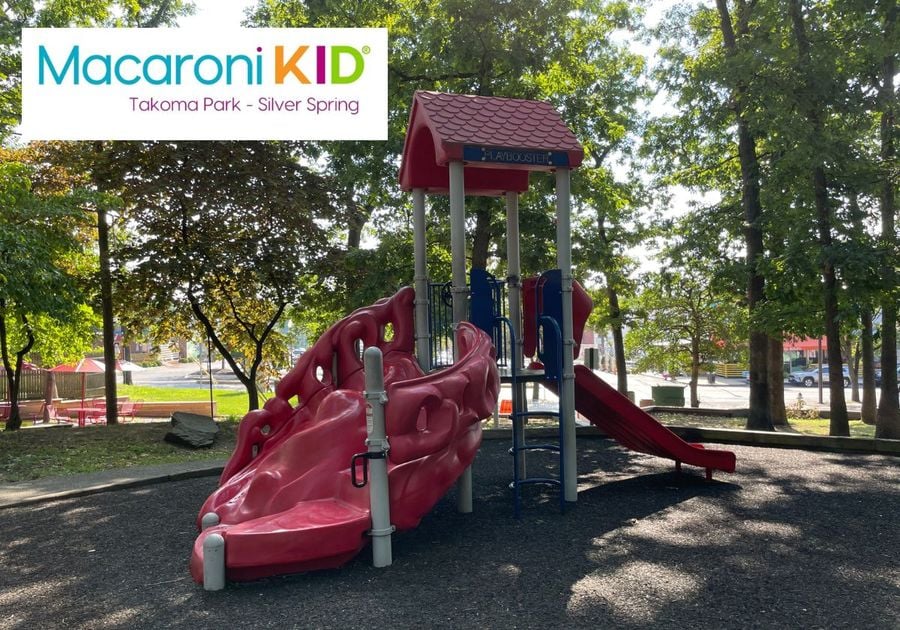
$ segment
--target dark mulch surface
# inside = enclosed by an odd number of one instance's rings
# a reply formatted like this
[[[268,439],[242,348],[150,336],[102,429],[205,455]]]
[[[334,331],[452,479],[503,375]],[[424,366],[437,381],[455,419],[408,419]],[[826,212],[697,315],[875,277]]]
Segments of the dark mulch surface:
[[[430,628],[666,627],[679,628],[897,628],[900,623],[900,462],[896,458],[737,447],[739,471],[707,484],[696,470],[676,481],[669,461],[627,452],[601,440],[580,440],[581,492],[577,506],[564,516],[554,511],[555,493],[531,488],[523,520],[513,521],[507,483],[511,472],[504,442],[486,442],[477,461],[475,514],[456,515],[452,491],[418,529],[395,536],[393,567],[372,569],[367,551],[343,569],[230,586],[225,592],[206,593],[186,576],[195,513],[215,482],[212,477],[0,511],[0,628],[90,627],[171,627],[216,628],[251,627]]]

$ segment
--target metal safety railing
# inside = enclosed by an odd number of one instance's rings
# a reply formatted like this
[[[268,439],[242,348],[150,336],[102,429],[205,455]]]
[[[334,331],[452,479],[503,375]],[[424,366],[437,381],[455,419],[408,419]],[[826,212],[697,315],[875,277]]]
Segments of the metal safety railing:
[[[428,317],[431,370],[450,366],[453,362],[453,323],[451,282],[444,283],[430,283],[429,310]],[[512,348],[510,337],[503,325],[495,323],[491,334],[497,355],[497,365],[507,367],[511,364]],[[506,282],[492,278],[490,282],[491,286],[491,300],[494,306],[494,313],[497,317],[506,318],[508,310]],[[467,313],[471,313],[470,302],[467,306]]]

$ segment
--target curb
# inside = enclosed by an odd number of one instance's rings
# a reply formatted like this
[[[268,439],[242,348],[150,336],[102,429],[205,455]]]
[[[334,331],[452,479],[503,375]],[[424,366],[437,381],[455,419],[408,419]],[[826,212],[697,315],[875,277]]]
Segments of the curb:
[[[900,440],[822,436],[817,436],[793,433],[676,426],[666,425],[668,429],[686,441],[694,442],[730,444],[770,448],[782,448],[832,452],[842,452],[860,454],[878,454],[900,456]],[[483,440],[511,439],[512,434],[511,429],[483,429]],[[595,427],[576,427],[576,437],[589,437],[601,439],[609,439],[607,435]],[[559,434],[556,428],[541,427],[526,430],[529,437],[554,438]]]
[[[163,482],[170,482],[217,475],[221,474],[224,468],[224,462],[213,461],[208,466],[166,473],[151,474],[124,479],[98,482],[77,488],[42,492],[38,491],[31,496],[19,498],[13,497],[3,497],[3,487],[0,485],[0,510],[7,508],[25,506],[56,500],[86,496],[116,490],[134,488],[151,485]],[[119,472],[127,473],[129,469],[123,469]]]

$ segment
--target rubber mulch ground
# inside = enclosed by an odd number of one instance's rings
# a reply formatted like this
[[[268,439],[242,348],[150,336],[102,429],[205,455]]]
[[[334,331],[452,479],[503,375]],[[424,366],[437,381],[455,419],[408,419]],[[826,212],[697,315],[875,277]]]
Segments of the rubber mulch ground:
[[[627,452],[603,440],[579,440],[579,503],[565,515],[557,513],[555,491],[529,488],[523,520],[515,522],[507,485],[511,472],[505,442],[486,442],[476,462],[474,514],[457,515],[452,491],[416,529],[394,537],[394,566],[379,570],[370,567],[368,550],[342,569],[232,585],[222,592],[206,593],[186,574],[197,510],[216,482],[212,477],[0,511],[0,628],[266,628],[575,628],[900,628],[900,462],[897,458],[737,447],[738,472],[706,483],[696,468],[676,480],[668,460]]]

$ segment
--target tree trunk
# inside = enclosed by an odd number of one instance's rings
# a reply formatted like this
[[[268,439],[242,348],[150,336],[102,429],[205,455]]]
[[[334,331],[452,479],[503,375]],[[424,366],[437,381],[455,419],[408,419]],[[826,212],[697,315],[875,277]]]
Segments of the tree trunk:
[[[885,289],[882,301],[882,347],[881,352],[882,390],[877,412],[876,438],[900,439],[900,403],[898,399],[897,366],[897,310],[895,293],[891,290],[898,285],[895,271],[897,239],[895,228],[895,199],[894,182],[888,168],[893,162],[895,154],[894,143],[895,108],[894,77],[896,70],[896,48],[894,44],[897,10],[896,2],[890,2],[884,21],[884,40],[887,44],[887,53],[883,59],[881,82],[879,91],[881,150],[882,162],[885,166],[881,188],[880,203],[882,248],[887,253],[882,264],[882,278]]]
[[[607,277],[607,293],[609,305],[609,312],[614,349],[617,379],[617,389],[622,395],[627,395],[628,387],[628,379],[624,343],[623,327],[619,302],[617,292],[609,281],[609,277]]]
[[[113,306],[112,281],[109,242],[109,229],[106,210],[102,201],[97,204],[98,249],[99,257],[99,272],[102,324],[102,332],[103,352],[105,367],[104,381],[105,385],[106,415],[107,425],[118,425],[117,388],[115,366],[116,361]],[[96,142],[93,146],[95,153],[103,153],[103,142]]]
[[[844,392],[839,317],[838,288],[836,272],[832,256],[833,239],[832,234],[833,217],[829,202],[826,174],[820,152],[812,166],[812,179],[822,263],[825,321],[825,330],[827,342],[827,358],[830,375],[829,385],[830,401],[830,436],[849,436],[849,422]],[[810,78],[813,74],[810,45],[807,38],[800,0],[790,0],[789,11],[798,50],[798,71],[805,79],[809,94],[814,94]],[[814,101],[807,97],[805,114],[812,127],[816,138],[822,134],[823,127],[820,114]]]
[[[492,206],[493,200],[481,197],[475,201],[475,212],[476,222],[473,238],[471,268],[475,269],[487,269],[492,234],[491,233]]]
[[[10,406],[10,412],[5,424],[5,431],[15,431],[21,428],[22,421],[18,398],[22,366],[25,355],[30,351],[35,342],[33,332],[27,318],[23,314],[21,318],[26,337],[26,345],[16,352],[14,365],[10,362],[6,316],[6,303],[5,299],[0,299],[0,360],[4,368],[7,381],[7,389]]]
[[[698,394],[698,386],[700,367],[700,340],[696,338],[691,338],[691,359],[690,390],[690,407],[695,408],[700,406]]]
[[[255,345],[254,357],[249,369],[246,373],[240,367],[234,357],[218,336],[210,320],[202,308],[192,289],[189,289],[187,293],[192,312],[203,327],[208,338],[219,352],[223,361],[227,363],[246,390],[248,395],[248,411],[259,409],[259,393],[256,381],[259,366],[262,361],[262,350],[266,341],[285,310],[287,303],[281,303],[261,334],[257,335],[251,335],[251,330],[246,331]],[[244,323],[235,311],[234,316],[239,323]]]
[[[761,223],[762,209],[760,194],[760,173],[756,147],[756,139],[744,114],[744,101],[746,87],[739,81],[732,91],[738,136],[738,148],[742,180],[742,207],[744,212],[746,256],[748,271],[748,286],[747,295],[751,326],[749,341],[750,394],[747,428],[758,430],[773,430],[772,418],[769,414],[768,369],[768,335],[755,322],[755,316],[765,300],[765,284],[761,269],[764,252]],[[726,0],[716,0],[724,46],[728,57],[735,57],[739,52]],[[738,2],[739,12],[738,29],[742,34],[747,31],[749,21],[748,8],[743,2]]]
[[[860,392],[858,382],[860,355],[858,344],[854,344],[852,337],[848,333],[843,340],[843,347],[846,348],[846,359],[849,374],[851,391],[851,402],[860,402]]]
[[[54,372],[47,370],[45,371],[44,398],[45,406],[43,410],[43,416],[42,420],[46,423],[48,423],[50,419],[48,406],[53,404],[54,399],[58,398],[58,392]]]
[[[861,317],[862,334],[861,345],[862,373],[863,387],[862,395],[861,418],[865,424],[872,425],[876,424],[876,393],[874,359],[872,310],[866,307],[862,310]]]
[[[617,391],[626,396],[628,391],[626,358],[625,357],[623,324],[621,308],[616,287],[616,279],[617,275],[610,250],[611,245],[609,241],[605,227],[605,216],[602,212],[598,212],[598,243],[601,249],[602,271],[606,277],[606,290],[608,302],[608,315],[612,332],[617,380]]]
[[[124,360],[130,362],[131,360],[131,353],[129,341],[128,342],[129,336],[128,331],[123,329],[123,333],[122,337],[123,341],[123,356]],[[129,385],[133,385],[133,372],[129,370],[130,371],[123,371],[123,384]]]
[[[15,431],[20,429],[22,421],[18,398],[19,388],[19,380],[20,376],[19,371],[14,371],[6,370],[7,389],[10,405],[9,415],[4,426],[6,431]]]
[[[783,342],[780,337],[769,337],[768,350],[768,368],[769,410],[773,425],[777,427],[789,427],[785,406],[784,387]]]
[[[862,376],[861,419],[865,424],[874,425],[876,417],[876,393],[874,359],[873,319],[871,306],[864,302],[860,314],[861,339],[855,359],[850,361],[850,365],[852,392],[852,400],[860,403],[859,387],[858,383],[860,373],[858,366],[862,364]],[[859,205],[857,191],[852,189],[848,191],[849,209],[855,234],[862,236],[867,232],[864,224],[865,216]],[[848,342],[848,349],[852,347]]]

